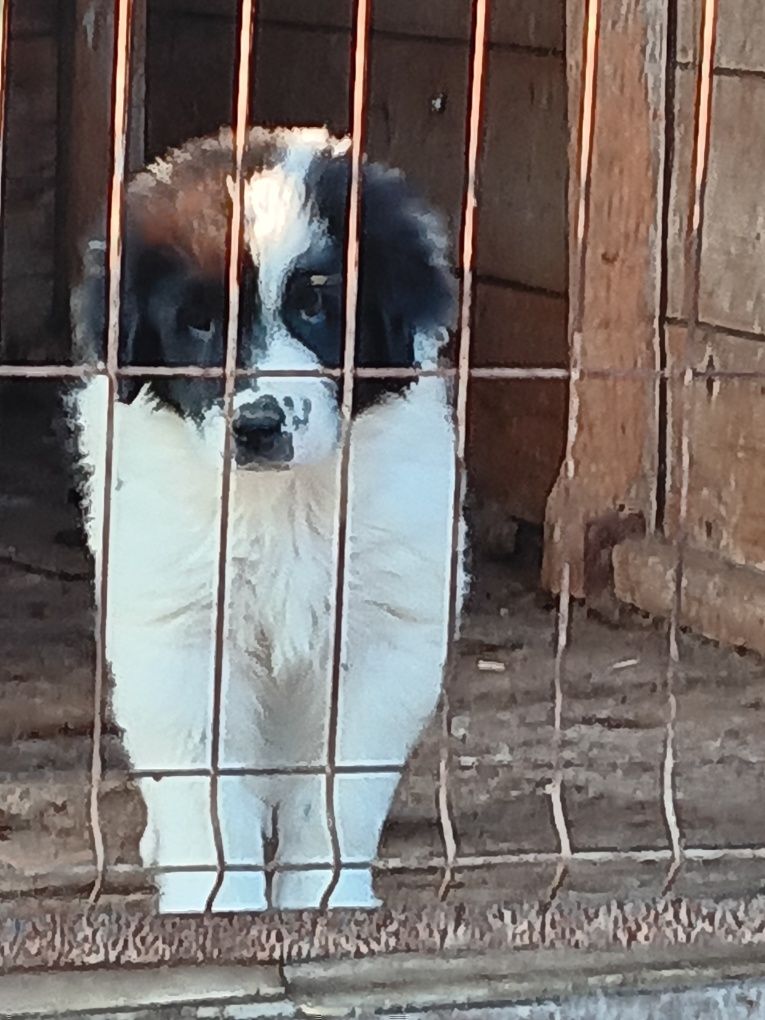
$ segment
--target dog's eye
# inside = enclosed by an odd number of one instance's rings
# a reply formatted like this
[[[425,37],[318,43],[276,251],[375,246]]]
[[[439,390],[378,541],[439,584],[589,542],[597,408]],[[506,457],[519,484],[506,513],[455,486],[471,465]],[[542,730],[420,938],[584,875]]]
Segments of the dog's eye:
[[[315,324],[321,321],[325,316],[324,292],[321,285],[314,282],[312,278],[308,276],[295,278],[290,290],[289,303],[293,311],[299,315],[301,319],[310,324]]]
[[[181,330],[187,331],[200,340],[210,340],[214,331],[214,325],[213,318],[205,302],[199,299],[191,299],[181,306],[177,314],[178,325]]]

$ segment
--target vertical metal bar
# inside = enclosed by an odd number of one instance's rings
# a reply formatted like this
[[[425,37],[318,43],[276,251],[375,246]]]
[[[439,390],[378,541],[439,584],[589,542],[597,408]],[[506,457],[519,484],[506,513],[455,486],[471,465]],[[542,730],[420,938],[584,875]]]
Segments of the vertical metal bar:
[[[326,807],[333,862],[333,875],[321,899],[321,909],[326,910],[340,877],[341,857],[334,796],[341,667],[344,641],[343,617],[349,487],[349,447],[351,416],[353,406],[357,301],[358,297],[361,171],[365,142],[368,56],[372,0],[356,0],[351,123],[351,170],[345,264],[346,280],[341,414],[342,418],[342,433],[338,473],[339,477],[338,514],[336,533],[336,580],[332,641],[332,663],[327,748],[326,781]]]
[[[669,382],[667,376],[669,357],[667,327],[669,300],[670,224],[673,180],[676,148],[676,119],[675,115],[678,18],[678,0],[669,0],[667,7],[667,24],[665,41],[664,86],[664,113],[661,217],[660,225],[659,305],[657,336],[658,357],[656,387],[657,450],[655,492],[653,510],[652,530],[658,534],[665,534],[668,484],[668,430]]]
[[[211,748],[210,810],[217,864],[217,875],[206,904],[206,910],[210,912],[224,879],[225,858],[219,812],[220,724],[226,627],[226,585],[231,479],[233,399],[235,395],[239,314],[239,276],[242,246],[244,190],[243,164],[248,134],[253,23],[255,0],[242,0],[240,12],[239,55],[235,110],[233,185],[231,189],[232,212],[228,266],[228,305],[224,395],[225,428],[221,490],[219,546],[217,583]]]
[[[488,46],[488,16],[489,0],[474,0],[471,42],[471,83],[468,111],[468,138],[461,236],[461,262],[462,276],[457,361],[457,387],[454,414],[456,430],[455,471],[452,512],[451,556],[448,597],[447,636],[449,642],[447,680],[453,675],[455,663],[454,643],[457,629],[457,586],[460,564],[460,540],[461,522],[466,483],[465,459],[470,360],[471,351],[473,292],[474,286],[478,165],[481,139],[486,58]],[[449,804],[449,748],[450,728],[449,683],[444,686],[441,708],[441,741],[438,784],[438,810],[445,855],[444,875],[439,892],[441,900],[445,897],[452,883],[458,849],[457,838]]]
[[[688,492],[690,468],[690,388],[693,382],[691,351],[698,327],[702,237],[704,216],[704,202],[708,169],[711,122],[711,107],[717,14],[717,0],[700,0],[702,5],[694,113],[694,138],[691,168],[689,210],[685,241],[684,262],[684,312],[687,323],[681,358],[682,382],[680,425],[680,488],[676,537],[677,555],[672,607],[668,633],[668,656],[666,676],[667,698],[667,717],[662,775],[662,805],[673,854],[672,863],[665,884],[665,890],[670,887],[682,863],[682,837],[677,816],[675,797],[675,729],[677,718],[675,680],[680,658],[678,635],[682,609]]]
[[[598,46],[601,10],[599,0],[588,0],[584,14],[578,136],[578,191],[575,216],[576,272],[575,285],[572,289],[569,403],[566,448],[564,466],[568,493],[576,475],[575,444],[578,432],[580,407],[579,386],[582,370],[582,352],[588,247],[590,200],[597,92]],[[563,801],[562,750],[563,674],[568,643],[571,600],[570,577],[570,561],[563,562],[560,589],[553,682],[554,706],[554,775],[546,791],[551,799],[553,818],[560,849],[558,869],[550,894],[551,898],[555,895],[565,876],[572,851],[568,822]]]
[[[114,58],[112,118],[112,163],[109,196],[107,232],[108,286],[106,349],[107,405],[101,555],[97,578],[96,633],[96,666],[94,688],[94,717],[90,791],[90,822],[94,849],[96,876],[90,897],[92,903],[100,896],[105,871],[105,851],[100,819],[99,795],[103,769],[101,746],[103,726],[103,705],[107,663],[106,639],[108,606],[108,580],[110,548],[114,423],[118,360],[120,317],[120,297],[125,168],[127,143],[132,0],[118,0],[115,15]]]
[[[9,37],[10,27],[10,0],[0,0],[0,238],[2,233],[4,210],[5,184],[6,129],[6,115]],[[2,272],[3,258],[2,246],[0,242],[0,344],[2,340]]]

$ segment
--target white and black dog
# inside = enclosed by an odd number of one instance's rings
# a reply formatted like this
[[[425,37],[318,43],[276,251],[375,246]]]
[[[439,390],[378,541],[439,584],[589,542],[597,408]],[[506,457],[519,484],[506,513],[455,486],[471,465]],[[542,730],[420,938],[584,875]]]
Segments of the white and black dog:
[[[370,860],[374,859],[402,766],[439,700],[447,651],[455,440],[449,393],[442,377],[357,381],[351,427],[342,662],[333,800],[342,869],[335,879],[324,773],[328,753],[340,422],[339,383],[333,379],[302,376],[240,378],[234,404],[225,658],[221,709],[218,811],[226,869],[212,906],[217,911],[316,907],[331,887],[330,906],[374,906]],[[122,377],[115,409],[107,653],[113,677],[112,707],[146,803],[147,823],[139,848],[145,866],[157,868],[161,911],[202,911],[216,883],[216,847],[209,803],[216,596],[225,420],[220,379]],[[244,170],[244,242],[238,358],[240,368],[298,371],[342,364],[345,239],[350,171],[349,143],[318,129],[255,130],[250,135]],[[135,176],[128,187],[119,356],[121,365],[220,366],[224,362],[226,256],[231,202],[232,135],[225,129],[213,137],[189,142]],[[400,174],[374,165],[363,166],[356,365],[380,368],[434,366],[452,321],[455,290],[438,221],[414,198]],[[77,388],[69,403],[82,467],[86,532],[97,565],[101,556],[108,382],[100,376]],[[73,296],[74,331],[79,353],[97,353],[104,332],[104,245],[91,243],[83,279]],[[272,855],[273,882],[263,872],[265,846]]]

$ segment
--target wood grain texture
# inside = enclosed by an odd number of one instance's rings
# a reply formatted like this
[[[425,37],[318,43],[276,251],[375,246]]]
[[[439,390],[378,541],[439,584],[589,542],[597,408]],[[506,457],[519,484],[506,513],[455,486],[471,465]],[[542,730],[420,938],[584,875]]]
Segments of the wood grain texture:
[[[682,485],[680,441],[683,405],[686,400],[690,461],[685,528],[689,542],[696,548],[719,556],[731,563],[765,569],[765,345],[712,330],[701,329],[687,350],[685,327],[669,327],[670,367],[679,374],[686,361],[695,370],[762,374],[760,378],[695,379],[686,390],[677,376],[670,385],[669,420],[668,494],[665,533],[671,539],[678,537],[680,493]]]
[[[726,327],[765,333],[765,202],[763,198],[763,167],[765,163],[765,79],[717,77],[714,82],[711,142],[706,200],[701,273],[700,318]]]
[[[593,145],[587,258],[584,267],[581,352],[583,370],[651,369],[656,363],[655,328],[658,311],[658,229],[660,216],[664,107],[664,31],[666,8],[659,0],[603,0],[601,11],[597,96]],[[584,379],[578,388],[579,412],[573,451],[575,477],[569,482],[562,473],[547,504],[547,536],[543,580],[546,587],[558,591],[565,561],[571,565],[571,594],[583,596],[583,554],[585,522],[622,504],[650,518],[656,465],[656,417],[654,385],[638,381]],[[582,4],[569,3],[569,124],[578,125],[582,52]],[[572,217],[578,206],[578,128],[573,127],[569,152],[572,169],[569,196]],[[575,222],[571,222],[571,300],[579,291]]]
[[[477,267],[479,272],[562,293],[566,290],[566,220],[567,142],[565,65],[562,58],[492,50],[488,64],[485,135],[480,168],[481,196],[478,211]]]
[[[765,71],[765,20],[762,15],[762,7],[759,0],[719,0],[718,5],[716,67],[754,71]],[[695,61],[697,57],[701,6],[697,0],[678,0],[678,58],[682,61]]]
[[[567,409],[567,387],[565,382],[557,380],[535,380],[505,381],[476,379],[472,381],[469,408],[468,459],[472,492],[482,501],[489,500],[502,507],[508,516],[539,524],[544,520],[545,506],[565,451],[565,429]]]
[[[473,367],[501,366],[537,368],[559,367],[566,368],[568,364],[567,335],[567,300],[565,296],[525,290],[509,284],[479,281],[476,288],[474,337],[471,351]]]
[[[471,0],[434,0],[428,3],[413,3],[409,0],[385,0],[372,6],[372,31],[394,33],[413,37],[445,39],[468,42],[471,30]],[[490,40],[491,44],[563,50],[564,0],[515,0],[511,3],[501,3],[493,6],[490,22]],[[351,29],[353,22],[353,4],[350,0],[275,0],[260,0],[258,19],[299,25]],[[163,11],[168,14],[178,13],[200,17],[235,20],[236,14],[236,0],[163,0]]]
[[[45,338],[52,307],[55,235],[55,179],[57,164],[56,125],[58,94],[58,48],[55,36],[44,34],[50,26],[50,10],[34,4],[25,15],[17,5],[11,11],[11,42],[9,47],[7,113],[2,235],[2,309],[1,314],[2,356],[14,360],[45,357],[46,352]]]
[[[10,36],[13,41],[26,36],[55,35],[57,27],[58,5],[58,0],[10,0]]]
[[[462,201],[464,169],[465,123],[468,82],[468,49],[460,44],[439,44],[417,39],[407,40],[378,38],[372,46],[369,85],[368,151],[370,158],[401,168],[416,188],[447,218],[453,255],[456,260]],[[436,105],[439,97],[443,99],[443,108]]]
[[[71,107],[69,111],[71,138],[69,147],[66,267],[70,280],[79,274],[81,246],[93,236],[105,236],[106,212],[111,174],[112,81],[114,44],[114,3],[109,0],[76,0],[75,9],[73,51],[73,87]],[[143,99],[144,66],[143,62],[145,51],[142,39],[137,35],[133,40],[131,95],[134,105]],[[143,113],[133,105],[130,115],[132,123],[140,125]],[[135,164],[142,154],[131,152],[129,147],[127,158],[128,167]],[[146,26],[145,18],[139,13],[134,23],[138,33]],[[140,12],[143,0],[139,0],[136,10]]]
[[[744,647],[765,654],[765,572],[733,565],[720,556],[695,549],[687,549],[684,558],[684,581],[680,618],[682,624],[707,637],[731,645]],[[671,611],[674,595],[674,580],[677,555],[674,547],[654,538],[636,542],[627,542],[615,548],[614,555],[614,576],[617,598],[653,614],[667,616]]]
[[[264,22],[259,27],[253,69],[253,115],[255,123],[271,126],[326,125],[337,134],[345,134],[349,128],[350,39],[347,31],[314,33],[299,26],[272,25]]]
[[[527,46],[545,49],[555,49],[563,53],[565,45],[565,0],[516,0],[510,3],[497,3],[492,5],[490,31],[491,41],[498,44],[508,43],[514,45]]]
[[[57,76],[58,55],[55,37],[37,37],[12,39],[9,49],[7,89],[7,150],[5,156],[5,173],[7,179],[34,177],[54,173],[56,152]]]

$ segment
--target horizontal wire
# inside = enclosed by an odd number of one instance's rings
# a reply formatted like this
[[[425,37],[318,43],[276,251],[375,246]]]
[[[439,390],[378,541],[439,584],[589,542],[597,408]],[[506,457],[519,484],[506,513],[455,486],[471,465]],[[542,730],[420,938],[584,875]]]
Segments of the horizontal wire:
[[[323,776],[329,773],[356,775],[401,774],[406,766],[398,764],[380,764],[378,765],[339,765],[332,767],[328,765],[311,766],[307,765],[275,767],[229,767],[221,766],[215,769],[202,768],[119,770],[113,770],[129,778],[138,779],[146,778],[151,779],[209,777],[213,775],[235,777],[273,777],[299,775],[318,775]]]
[[[0,364],[0,378],[37,380],[42,379],[85,379],[109,375],[105,365],[16,365]],[[570,370],[562,367],[526,367],[482,366],[469,368],[469,377],[475,379],[518,380],[569,380],[572,374]],[[659,370],[652,368],[618,369],[581,367],[577,373],[577,380],[649,381],[664,379],[682,382],[686,375],[686,370],[680,368]],[[198,366],[128,366],[114,370],[116,378],[191,378],[224,379],[226,374],[223,368],[202,368]],[[362,379],[417,380],[427,378],[456,378],[458,370],[454,368],[421,369],[411,368],[355,368],[354,377]],[[314,369],[237,369],[235,376],[241,379],[272,378],[343,378],[343,369],[318,368]],[[691,370],[692,378],[702,380],[725,380],[752,381],[765,380],[765,364],[761,370],[735,370],[696,368]]]
[[[514,865],[559,865],[562,859],[559,851],[520,851],[492,854],[459,854],[450,864],[456,870],[481,870]],[[646,864],[671,862],[673,855],[672,847],[625,850],[591,849],[573,851],[565,859],[565,864],[616,864],[621,863]],[[351,870],[372,869],[386,873],[441,873],[448,861],[442,854],[423,859],[408,860],[401,857],[378,858],[359,861],[342,861],[343,867]],[[746,846],[742,847],[685,847],[683,854],[685,862],[708,863],[731,861],[765,861],[765,846]],[[166,874],[200,872],[216,874],[219,868],[214,864],[191,864],[142,867],[134,864],[107,864],[105,875],[147,877]],[[302,872],[333,869],[334,861],[322,861],[308,863],[270,862],[266,864],[226,864],[226,872],[265,873],[276,871]],[[49,881],[85,878],[93,874],[93,864],[73,866],[59,871],[41,872],[36,875],[22,875],[26,879],[44,878]],[[8,871],[0,873],[0,880],[10,877]]]

